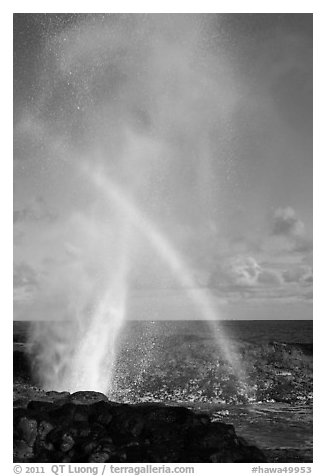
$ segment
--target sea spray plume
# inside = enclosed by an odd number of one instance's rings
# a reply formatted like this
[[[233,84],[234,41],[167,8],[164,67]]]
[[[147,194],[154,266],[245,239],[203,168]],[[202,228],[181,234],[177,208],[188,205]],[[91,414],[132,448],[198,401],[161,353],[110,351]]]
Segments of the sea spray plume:
[[[120,219],[116,218],[114,225],[117,229],[114,234],[115,246],[112,242],[108,233],[103,263],[87,262],[87,254],[83,258],[85,267],[94,266],[98,268],[99,278],[88,278],[94,280],[94,284],[85,290],[87,294],[82,301],[75,306],[71,304],[67,315],[67,319],[49,322],[34,322],[31,326],[29,340],[33,345],[32,358],[33,369],[38,381],[44,389],[61,391],[65,390],[74,391],[86,389],[100,391],[104,393],[110,393],[115,354],[115,347],[116,339],[125,316],[128,287],[128,241],[130,236],[128,228]],[[92,233],[86,233],[95,254],[96,246],[100,240],[91,240]],[[93,222],[85,216],[84,221],[90,228]],[[106,229],[98,224],[98,236]],[[80,226],[79,231],[84,230]]]
[[[89,389],[109,394],[111,390],[115,358],[115,349],[116,339],[125,317],[127,297],[127,273],[128,267],[126,250],[122,250],[120,266],[115,275],[113,283],[107,283],[107,290],[90,317],[83,335],[77,344],[66,372],[61,382],[62,389],[67,389],[72,391]]]
[[[231,67],[218,40],[218,17],[202,15],[98,15],[77,16],[75,22],[48,35],[45,42],[43,68],[40,75],[40,91],[27,123],[35,136],[40,134],[35,124],[42,128],[45,149],[53,159],[46,162],[47,173],[60,181],[60,203],[67,217],[67,235],[64,239],[69,243],[69,251],[79,263],[80,276],[74,271],[75,280],[66,281],[66,269],[58,266],[58,272],[52,274],[54,296],[63,298],[57,316],[70,322],[68,330],[54,323],[55,331],[34,332],[39,351],[37,361],[43,386],[56,389],[103,388],[109,389],[115,341],[124,318],[127,303],[129,273],[134,267],[133,259],[138,249],[120,237],[129,226],[131,235],[141,235],[141,243],[149,242],[189,294],[203,319],[214,321],[216,316],[207,291],[196,289],[188,269],[171,244],[176,226],[195,230],[212,220],[221,204],[218,172],[223,166],[223,147],[238,94]],[[241,367],[230,350],[227,338],[219,334],[216,338],[223,348],[225,357],[233,364],[234,371],[241,375]],[[89,177],[96,175],[97,166],[102,166],[104,183],[89,188]],[[71,218],[77,210],[84,218],[86,226],[80,228],[79,236],[75,236],[75,221]],[[79,180],[80,157],[87,157],[88,171],[83,180]],[[59,235],[53,241],[53,249],[63,240]],[[92,219],[92,208],[98,209],[97,220]],[[153,224],[152,216],[159,216],[159,227]],[[105,351],[108,357],[107,368],[103,367]],[[104,206],[100,204],[100,196],[106,198]],[[94,258],[100,248],[102,256]],[[107,230],[102,223],[110,222]],[[101,237],[107,237],[107,243],[101,241]],[[85,286],[79,285],[84,278]]]
[[[113,200],[129,222],[133,224],[138,229],[154,248],[157,253],[162,257],[164,261],[170,268],[183,288],[187,289],[189,298],[198,308],[198,316],[207,321],[217,344],[221,350],[223,356],[230,364],[234,373],[240,382],[245,385],[245,373],[234,347],[232,349],[227,336],[222,330],[217,330],[214,324],[218,317],[211,301],[207,289],[198,288],[192,277],[191,273],[183,258],[177,251],[169,240],[158,228],[155,224],[147,218],[137,206],[134,200],[130,200],[127,193],[122,190],[119,186],[101,172],[94,172],[89,170],[88,167],[84,167],[85,172],[90,176],[99,190],[107,196],[108,200]]]
[[[103,172],[96,172],[86,164],[82,170],[93,182],[98,192],[106,197],[110,203],[114,203],[120,217],[120,226],[124,233],[118,233],[115,238],[121,240],[118,261],[119,265],[110,272],[104,293],[97,297],[95,307],[78,313],[68,327],[61,322],[51,324],[53,330],[49,333],[49,327],[39,335],[35,333],[42,328],[42,324],[35,323],[33,339],[40,343],[37,350],[38,360],[38,370],[44,387],[50,389],[74,391],[84,389],[91,389],[110,394],[115,362],[115,344],[125,318],[128,284],[130,235],[135,228],[147,240],[171,270],[182,287],[188,290],[188,296],[198,309],[198,316],[208,322],[223,357],[229,362],[236,377],[243,383],[245,376],[234,348],[231,348],[228,338],[220,329],[218,332],[214,324],[218,317],[207,290],[196,287],[190,271],[184,260],[155,224],[149,219],[117,184],[107,178]]]

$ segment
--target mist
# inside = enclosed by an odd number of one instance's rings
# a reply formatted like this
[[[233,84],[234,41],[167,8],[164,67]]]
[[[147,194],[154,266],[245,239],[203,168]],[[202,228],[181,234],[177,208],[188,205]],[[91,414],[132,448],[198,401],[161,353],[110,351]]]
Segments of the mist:
[[[273,143],[273,152],[289,148],[286,138],[275,145],[274,134],[283,128],[271,96],[263,90],[264,74],[259,74],[256,86],[258,96],[253,95],[250,82],[244,73],[220,15],[166,14],[78,14],[74,15],[36,15],[36,21],[42,24],[43,31],[33,68],[34,84],[27,103],[15,116],[15,154],[21,164],[29,157],[28,180],[23,165],[19,174],[24,186],[20,192],[20,199],[27,197],[36,189],[47,201],[38,200],[17,215],[30,235],[22,251],[15,252],[18,260],[31,255],[38,278],[22,298],[25,313],[30,309],[34,319],[50,323],[34,322],[31,327],[30,340],[34,347],[33,363],[36,375],[44,388],[70,391],[88,388],[109,393],[112,389],[117,340],[127,317],[133,319],[132,297],[148,291],[181,290],[188,307],[195,309],[196,318],[212,321],[223,317],[208,287],[219,257],[216,252],[217,240],[241,199],[238,173],[235,169],[234,156],[239,152],[237,136],[257,128],[258,151],[267,149],[266,158],[270,157],[268,145]],[[219,335],[215,338],[237,374],[241,374],[241,367],[230,351],[227,336]],[[268,135],[261,134],[258,117],[268,118]],[[254,177],[254,186],[260,188],[259,177]],[[249,146],[238,155],[248,155]],[[16,241],[24,239],[17,232]]]
[[[59,225],[54,218],[38,235],[38,241],[53,252],[42,281],[44,308],[43,320],[53,320],[53,314],[47,315],[45,306],[55,301],[60,323],[33,323],[29,337],[36,350],[33,359],[35,371],[44,388],[73,390],[90,389],[109,392],[114,366],[116,340],[125,320],[130,290],[151,287],[172,287],[189,288],[188,298],[198,306],[199,318],[208,319],[218,318],[205,291],[192,291],[196,285],[190,256],[182,257],[182,228],[208,227],[218,200],[218,178],[211,162],[216,159],[216,134],[223,142],[236,100],[232,70],[212,39],[212,20],[206,15],[104,15],[80,16],[73,23],[45,36],[42,48],[37,93],[30,108],[26,110],[16,128],[35,144],[36,153],[43,152],[46,174],[56,174],[60,184],[61,204],[64,218]],[[62,261],[60,268],[51,264]]]

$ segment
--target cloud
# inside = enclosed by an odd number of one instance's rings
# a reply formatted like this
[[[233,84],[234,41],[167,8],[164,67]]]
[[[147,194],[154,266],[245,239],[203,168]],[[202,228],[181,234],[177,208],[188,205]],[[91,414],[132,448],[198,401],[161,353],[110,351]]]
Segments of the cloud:
[[[260,260],[251,255],[240,255],[234,258],[227,257],[217,263],[214,271],[208,281],[208,286],[215,290],[219,297],[227,299],[231,302],[235,300],[259,300],[266,301],[271,299],[276,300],[284,300],[299,301],[311,299],[312,295],[312,267],[308,265],[301,265],[279,262]]]
[[[234,284],[242,286],[251,286],[256,284],[261,270],[260,266],[254,258],[249,256],[250,257],[238,257],[230,261],[229,276]]]
[[[280,273],[275,270],[264,267],[252,256],[239,256],[235,258],[227,258],[222,265],[217,266],[210,281],[210,284],[219,289],[227,292],[236,290],[278,286],[282,284],[283,281]]]
[[[312,269],[310,266],[298,266],[300,267],[295,267],[288,269],[283,272],[283,277],[285,282],[289,283],[293,283],[312,284],[313,280]]]
[[[305,231],[305,227],[303,222],[298,218],[294,210],[290,206],[285,208],[279,208],[275,211],[273,219],[273,223],[272,234],[278,236],[285,236],[296,237],[304,235]]]
[[[258,283],[265,285],[281,285],[282,283],[282,278],[278,272],[274,270],[266,269],[261,269],[261,271],[259,274],[258,279]]]
[[[298,216],[295,210],[291,207],[287,206],[276,209],[273,215],[270,227],[270,234],[262,241],[261,250],[271,256],[279,255],[283,255],[285,262],[296,255],[306,255],[312,252],[313,245],[312,238],[307,234],[305,224]]]

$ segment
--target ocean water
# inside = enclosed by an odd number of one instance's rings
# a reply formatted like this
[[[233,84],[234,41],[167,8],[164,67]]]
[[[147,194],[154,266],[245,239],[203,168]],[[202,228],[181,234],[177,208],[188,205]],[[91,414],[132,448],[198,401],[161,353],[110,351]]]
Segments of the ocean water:
[[[289,343],[313,343],[313,320],[224,320],[213,322],[217,329],[223,329],[226,334],[231,338],[245,340],[258,343],[260,342],[277,341]],[[194,320],[188,321],[184,320],[148,321],[131,321],[126,321],[123,332],[146,332],[150,331],[156,335],[187,335],[192,334],[200,336],[210,335],[210,327],[207,322],[200,320]],[[14,321],[13,329],[15,340],[19,336],[20,340],[25,341],[29,324],[29,321]]]
[[[298,343],[311,344],[313,341],[313,320],[222,320],[213,323],[217,330],[221,330],[230,338],[236,340],[241,340],[256,343],[261,343],[273,341],[288,343]],[[167,320],[165,321],[127,321],[125,327],[125,332],[150,333],[153,335],[194,335],[200,337],[209,337],[211,334],[211,327],[207,321],[199,320],[184,321]]]

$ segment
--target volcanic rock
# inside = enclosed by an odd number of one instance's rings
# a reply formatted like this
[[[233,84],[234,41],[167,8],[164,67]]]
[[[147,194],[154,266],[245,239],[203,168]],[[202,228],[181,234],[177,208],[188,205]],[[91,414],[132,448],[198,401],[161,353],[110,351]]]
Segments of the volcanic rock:
[[[23,441],[24,440],[29,446],[33,446],[34,443],[36,439],[37,433],[37,422],[36,420],[32,418],[22,417],[19,421],[18,426],[18,430]]]
[[[266,462],[265,456],[258,448],[248,445],[242,438],[238,438],[232,425],[219,422],[212,422],[207,414],[197,412],[181,407],[158,404],[145,404],[133,405],[110,402],[105,395],[94,392],[78,392],[71,395],[66,394],[59,398],[57,394],[47,392],[43,400],[31,401],[24,407],[14,409],[14,462],[92,462],[96,463],[111,462]]]

